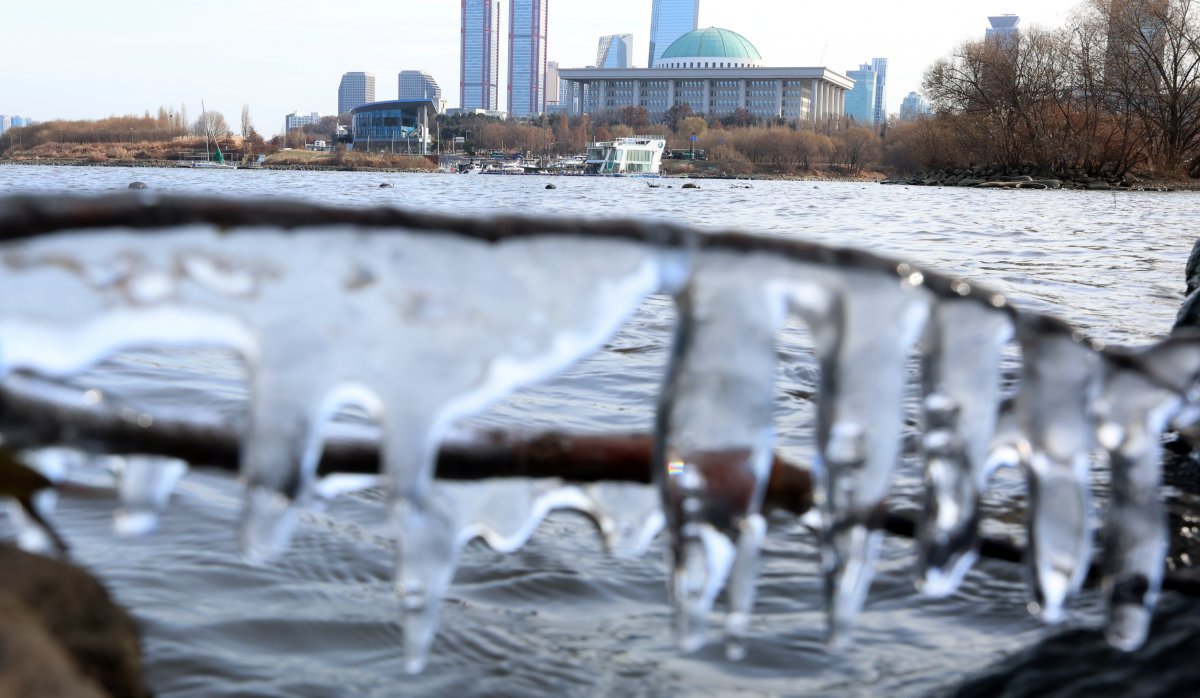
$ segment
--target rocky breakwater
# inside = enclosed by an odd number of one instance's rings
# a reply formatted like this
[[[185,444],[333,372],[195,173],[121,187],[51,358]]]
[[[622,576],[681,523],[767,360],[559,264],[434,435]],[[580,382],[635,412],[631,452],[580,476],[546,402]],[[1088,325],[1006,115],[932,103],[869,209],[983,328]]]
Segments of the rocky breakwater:
[[[1130,175],[1117,178],[1107,178],[1089,175],[1079,170],[1068,170],[1049,172],[1040,172],[1030,167],[1016,173],[996,168],[972,167],[967,168],[927,171],[903,177],[895,177],[883,180],[881,184],[901,184],[913,186],[950,186],[984,188],[1041,189],[1118,190],[1140,190],[1161,188],[1144,186],[1138,179]]]

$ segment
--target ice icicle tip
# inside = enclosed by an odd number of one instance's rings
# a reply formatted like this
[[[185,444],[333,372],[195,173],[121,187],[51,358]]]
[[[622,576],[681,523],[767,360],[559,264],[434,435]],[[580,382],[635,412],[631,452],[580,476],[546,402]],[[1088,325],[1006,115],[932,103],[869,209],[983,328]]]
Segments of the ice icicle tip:
[[[735,556],[729,576],[727,595],[729,608],[725,624],[725,655],[731,661],[740,661],[745,657],[749,623],[755,598],[755,590],[762,544],[766,534],[766,521],[761,514],[752,514],[742,518],[738,525],[738,532]]]
[[[735,556],[735,546],[730,539],[706,523],[688,523],[682,532],[683,539],[679,545],[672,584],[672,595],[676,616],[676,638],[679,649],[686,653],[698,651],[707,643],[707,621],[717,595],[724,585]]]
[[[243,558],[250,564],[262,564],[274,559],[287,548],[298,521],[298,513],[293,500],[282,493],[266,487],[253,485],[246,488],[240,541]]]
[[[133,455],[115,458],[112,465],[118,480],[118,491],[122,506],[114,513],[113,528],[118,536],[141,536],[151,532],[157,528],[160,513],[164,510],[171,495],[180,479],[188,472],[187,463],[177,459]]]
[[[587,510],[599,528],[609,554],[619,559],[629,559],[639,557],[648,549],[654,539],[663,529],[666,522],[657,488],[652,485],[613,482],[589,484],[584,491],[589,503]]]
[[[458,534],[454,504],[436,493],[426,499],[397,494],[391,502],[391,526],[396,538],[395,590],[400,601],[404,639],[404,664],[406,672],[417,673],[424,669],[437,629],[441,601],[454,573],[458,551]]]

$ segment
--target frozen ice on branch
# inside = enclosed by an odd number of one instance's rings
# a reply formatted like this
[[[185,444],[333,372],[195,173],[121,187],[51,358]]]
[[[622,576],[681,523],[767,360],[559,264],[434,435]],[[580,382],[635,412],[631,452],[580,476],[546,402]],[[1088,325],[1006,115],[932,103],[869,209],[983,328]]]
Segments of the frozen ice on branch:
[[[240,441],[240,471],[247,490],[241,541],[248,558],[265,561],[285,548],[298,510],[315,498],[357,487],[381,486],[387,495],[409,671],[423,667],[461,546],[477,536],[505,552],[522,546],[548,511],[570,507],[594,517],[611,550],[637,555],[664,525],[670,536],[670,588],[681,647],[693,650],[707,642],[706,620],[725,590],[727,654],[743,653],[765,525],[764,498],[780,467],[772,458],[777,333],[789,315],[807,325],[820,370],[813,469],[831,641],[847,641],[872,581],[892,471],[899,459],[909,361],[920,354],[926,497],[918,535],[917,584],[930,596],[951,594],[978,555],[980,499],[995,463],[1018,462],[1028,478],[1032,606],[1052,622],[1084,578],[1092,557],[1089,478],[1094,443],[1107,451],[1113,489],[1102,539],[1109,642],[1126,650],[1141,645],[1163,577],[1164,517],[1159,498],[1159,435],[1185,403],[1200,371],[1200,341],[1181,335],[1136,353],[1105,350],[1058,320],[1016,311],[1000,295],[904,262],[787,239],[694,231],[664,224],[438,217],[388,209],[335,209],[304,204],[131,196],[99,199],[11,198],[0,202],[0,443],[27,454],[52,445],[119,457],[120,533],[148,532],[182,471],[179,443],[211,442],[189,460],[200,466],[223,439]],[[657,418],[652,474],[658,494],[643,484],[577,482],[571,472],[464,483],[437,479],[436,457],[450,425],[525,385],[548,379],[603,346],[648,294],[673,294],[679,319]],[[211,345],[238,351],[249,367],[251,401],[246,424],[211,424],[193,415],[159,415],[121,409],[95,390],[81,396],[40,379],[70,378],[121,350],[160,345]],[[379,426],[379,472],[323,473],[317,469],[336,413],[348,404],[362,408]],[[1001,357],[1014,336],[1022,358],[1011,429],[1000,431]],[[92,427],[70,426],[82,414]]]

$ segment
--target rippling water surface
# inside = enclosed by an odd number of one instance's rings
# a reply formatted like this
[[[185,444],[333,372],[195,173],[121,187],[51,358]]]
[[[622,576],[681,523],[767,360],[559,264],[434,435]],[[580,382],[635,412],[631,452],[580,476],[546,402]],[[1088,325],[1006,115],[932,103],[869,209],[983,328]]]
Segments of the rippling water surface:
[[[922,600],[911,585],[912,549],[904,540],[889,539],[855,645],[840,656],[825,651],[815,538],[786,517],[775,519],[767,542],[749,655],[740,663],[726,662],[717,646],[693,655],[677,655],[670,637],[661,542],[640,561],[615,561],[604,556],[588,522],[570,515],[553,515],[521,552],[501,556],[476,543],[467,550],[445,606],[432,660],[423,675],[406,677],[396,651],[401,642],[378,503],[365,495],[339,499],[328,510],[308,515],[291,552],[276,564],[255,569],[240,562],[233,539],[240,491],[225,474],[194,471],[183,483],[157,535],[120,541],[109,533],[113,501],[65,501],[58,518],[79,559],[98,573],[143,622],[149,679],[162,696],[619,695],[923,695],[943,693],[1053,634],[1027,615],[1020,568],[984,560],[952,599]],[[0,195],[21,192],[110,193],[142,180],[153,193],[296,198],[339,206],[399,206],[462,214],[652,218],[862,248],[964,276],[1009,294],[1023,307],[1056,314],[1109,343],[1142,344],[1166,334],[1182,296],[1184,263],[1193,241],[1200,194],[1018,191],[891,187],[856,183],[756,182],[747,190],[723,181],[701,181],[699,190],[681,190],[677,179],[652,189],[641,180],[400,174],[0,166]],[[523,391],[471,422],[478,425],[596,431],[649,430],[674,316],[669,299],[652,297],[607,348],[551,383]],[[228,356],[177,350],[123,354],[85,379],[150,406],[182,402],[234,414],[244,410],[244,370]],[[792,327],[783,338],[777,425],[783,454],[803,463],[813,447],[806,431],[817,373],[805,356],[805,335]],[[1006,473],[989,499],[987,531],[1018,536],[1023,485]],[[1091,628],[1100,618],[1097,599],[1087,593],[1077,601],[1069,626]],[[907,463],[898,473],[896,506],[911,505],[920,475]],[[1096,669],[1113,660],[1136,666],[1136,659],[1100,653]]]

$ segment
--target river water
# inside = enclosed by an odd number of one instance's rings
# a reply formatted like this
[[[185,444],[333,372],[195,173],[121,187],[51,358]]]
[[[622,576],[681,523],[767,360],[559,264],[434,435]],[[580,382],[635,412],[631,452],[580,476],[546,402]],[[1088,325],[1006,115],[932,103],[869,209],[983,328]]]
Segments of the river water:
[[[747,658],[728,662],[716,644],[693,655],[677,654],[671,639],[661,540],[640,560],[607,559],[589,523],[574,515],[553,515],[520,552],[502,556],[477,543],[467,549],[445,605],[430,664],[421,675],[407,676],[397,653],[401,640],[379,505],[368,495],[344,497],[324,512],[308,514],[290,552],[273,566],[243,565],[234,546],[240,492],[229,475],[196,469],[183,481],[156,535],[129,541],[111,535],[112,500],[61,501],[57,519],[78,560],[96,572],[143,623],[147,669],[152,687],[161,696],[622,695],[934,695],[951,693],[970,679],[1005,674],[1004,660],[1024,656],[1065,628],[1044,628],[1028,613],[1021,568],[983,560],[953,598],[925,600],[911,586],[912,545],[889,538],[853,647],[837,655],[825,650],[815,536],[786,517],[771,520]],[[697,226],[803,238],[902,258],[1002,290],[1022,307],[1058,315],[1107,343],[1141,345],[1166,335],[1182,296],[1184,264],[1196,235],[1197,193],[969,190],[848,183],[700,181],[700,189],[680,189],[681,182],[568,177],[0,166],[0,196],[20,192],[113,193],[141,180],[154,192],[241,197],[286,197],[339,206],[396,206],[460,214],[655,218]],[[471,425],[590,431],[650,431],[674,316],[669,299],[655,297],[600,352],[550,383],[522,391],[472,421]],[[244,370],[229,357],[193,351],[147,351],[118,356],[83,379],[147,405],[188,402],[235,415],[245,408]],[[788,331],[782,344],[777,423],[781,453],[801,463],[810,457],[815,368],[803,358],[801,333]],[[1020,538],[1023,486],[1015,474],[1001,473],[988,500],[986,532]],[[1122,680],[1163,671],[1152,659],[1094,651],[1076,673],[1093,681],[1119,664]],[[1066,624],[1072,643],[1098,646],[1101,609],[1094,593],[1083,593]],[[921,475],[908,463],[898,472],[893,506],[911,506]],[[1195,614],[1195,605],[1168,598],[1175,613]],[[1083,684],[1062,683],[1064,696]]]

